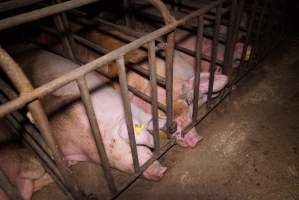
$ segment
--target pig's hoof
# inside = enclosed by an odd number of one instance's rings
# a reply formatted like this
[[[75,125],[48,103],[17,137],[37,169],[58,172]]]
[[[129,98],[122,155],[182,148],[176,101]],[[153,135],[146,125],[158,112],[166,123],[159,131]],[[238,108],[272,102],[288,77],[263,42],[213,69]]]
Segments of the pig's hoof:
[[[155,181],[160,181],[163,177],[167,170],[167,167],[162,166],[158,161],[154,161],[150,167],[143,172],[143,176],[147,179]]]

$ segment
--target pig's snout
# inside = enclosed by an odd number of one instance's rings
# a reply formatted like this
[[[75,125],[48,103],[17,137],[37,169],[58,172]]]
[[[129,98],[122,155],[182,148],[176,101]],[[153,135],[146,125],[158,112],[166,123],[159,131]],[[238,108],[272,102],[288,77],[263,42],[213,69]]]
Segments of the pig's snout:
[[[161,165],[158,161],[154,161],[143,173],[143,176],[148,179],[150,180],[157,181],[161,180],[165,173],[166,173],[167,169],[167,167]]]

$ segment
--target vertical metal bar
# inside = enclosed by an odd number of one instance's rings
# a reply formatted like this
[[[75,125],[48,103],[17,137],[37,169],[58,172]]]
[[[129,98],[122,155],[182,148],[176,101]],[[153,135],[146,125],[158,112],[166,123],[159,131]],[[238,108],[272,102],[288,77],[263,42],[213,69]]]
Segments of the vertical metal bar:
[[[58,31],[61,35],[60,35],[64,51],[66,55],[64,55],[70,59],[70,60],[75,61],[75,55],[71,46],[70,42],[67,37],[65,31],[65,30],[62,19],[61,15],[57,16],[54,16],[54,20],[56,27]]]
[[[17,186],[15,186],[11,183],[9,179],[0,168],[0,187],[9,198],[9,199],[16,200],[21,200],[23,199],[20,194],[16,187]]]
[[[124,11],[125,17],[125,24],[127,27],[131,27],[131,21],[130,16],[131,18],[130,13],[130,0],[123,0]]]
[[[232,3],[230,15],[229,27],[227,35],[227,39],[225,44],[224,61],[224,73],[228,75],[230,81],[231,79],[232,81],[232,67],[234,50],[236,38],[238,34],[238,22],[237,24],[239,13],[236,11],[238,11],[237,6],[237,0],[233,0]]]
[[[245,67],[244,65],[247,52],[248,47],[251,40],[251,36],[255,19],[257,11],[258,5],[259,0],[255,0],[250,17],[250,19],[247,31],[245,44],[244,45],[241,58],[240,66],[238,68],[237,75],[239,78],[241,71],[241,69]],[[250,56],[251,58],[251,55]]]
[[[88,117],[92,132],[93,138],[95,142],[98,152],[99,157],[101,161],[101,163],[103,167],[104,175],[108,183],[108,186],[112,194],[116,194],[117,190],[112,173],[109,165],[109,161],[104,147],[104,143],[102,138],[101,135],[96,117],[93,106],[93,103],[90,95],[85,77],[80,77],[77,81],[83,103]]]
[[[58,31],[61,33],[62,41],[64,49],[65,50],[67,54],[66,56],[73,61],[77,63],[78,61],[76,57],[78,56],[78,55],[75,42],[72,36],[71,31],[67,17],[65,13],[61,13],[61,14],[54,16],[54,21]],[[55,3],[60,3],[63,1],[59,0],[54,0]]]
[[[137,149],[134,131],[132,115],[131,107],[128,95],[128,88],[126,75],[124,57],[122,56],[116,60],[117,65],[118,69],[118,74],[120,85],[122,99],[124,107],[125,117],[126,122],[128,131],[128,133],[130,144],[132,156],[135,173],[137,173],[140,171],[140,167],[138,159]]]
[[[258,53],[259,53],[258,51],[260,39],[260,35],[262,31],[262,26],[264,21],[264,17],[269,0],[265,0],[264,3],[264,4],[261,14],[260,12],[260,17],[258,21],[259,21],[258,24],[256,34],[254,40],[254,45],[252,49],[252,54],[251,54],[254,60],[257,61],[258,57]]]
[[[213,92],[214,78],[216,66],[216,61],[218,49],[219,33],[219,31],[221,20],[222,4],[219,4],[216,9],[216,18],[214,30],[213,42],[212,49],[211,64],[210,75],[209,79],[208,98],[208,106],[210,109],[211,105],[212,95]]]
[[[173,122],[173,62],[174,54],[175,40],[174,33],[170,33],[167,37],[167,43],[165,48],[166,64],[166,99],[167,113],[166,111],[167,119],[166,124],[167,130],[167,134],[170,139],[172,133],[176,131],[174,127],[172,126],[174,125]]]
[[[150,75],[151,91],[151,99],[152,107],[153,135],[154,139],[155,153],[158,155],[160,151],[159,129],[158,114],[158,107],[157,88],[157,83],[156,64],[156,59],[155,44],[155,40],[151,41],[148,45],[149,47],[148,55],[149,59]]]
[[[197,31],[196,50],[196,64],[194,70],[194,88],[193,107],[192,118],[193,122],[196,122],[197,120],[198,115],[198,111],[199,91],[200,77],[201,65],[202,59],[201,61],[202,51],[203,32],[204,26],[204,20],[203,15],[202,15],[197,18]]]

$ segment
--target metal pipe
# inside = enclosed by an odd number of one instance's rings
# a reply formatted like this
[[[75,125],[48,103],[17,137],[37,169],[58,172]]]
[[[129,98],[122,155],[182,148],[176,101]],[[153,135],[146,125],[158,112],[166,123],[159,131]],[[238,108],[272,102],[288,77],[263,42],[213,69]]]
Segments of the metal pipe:
[[[127,126],[128,133],[131,150],[133,163],[134,168],[134,172],[137,173],[140,171],[140,167],[138,159],[137,149],[135,137],[134,129],[130,100],[129,102],[128,89],[125,68],[124,56],[118,58],[116,62],[117,63],[119,80],[120,84],[121,93],[123,105],[124,107],[125,119]]]
[[[109,159],[108,159],[106,151],[104,147],[104,143],[100,132],[97,120],[93,106],[93,104],[89,91],[85,77],[80,77],[77,81],[81,96],[84,106],[90,125],[92,131],[92,135],[96,145],[98,153],[99,159],[101,160],[101,164],[103,167],[104,175],[108,183],[108,187],[109,187],[111,193],[113,194],[117,193],[117,189],[115,183],[109,164]]]
[[[14,9],[21,8],[26,6],[30,6],[30,5],[46,1],[44,0],[11,0],[1,3],[0,4],[0,13],[2,12],[6,12]]]
[[[203,34],[204,24],[204,20],[203,16],[199,16],[198,19],[197,23],[198,23],[197,27],[198,27],[197,31],[196,50],[196,64],[194,67],[194,88],[193,105],[192,120],[195,121],[196,121],[198,117],[198,113],[199,105],[198,106],[199,99],[199,95],[200,89],[199,91],[200,77],[201,66],[202,48]]]
[[[208,106],[211,107],[212,93],[213,93],[214,79],[216,66],[216,62],[218,47],[218,37],[221,20],[221,14],[222,4],[220,4],[217,6],[216,13],[216,20],[214,30],[214,37],[212,47],[212,59],[211,64],[209,81],[208,94]]]
[[[0,20],[0,31],[19,25],[36,20],[41,19],[41,18],[53,15],[72,9],[86,5],[92,3],[99,1],[100,0],[69,0],[69,1],[50,6],[36,10],[10,17]]]
[[[159,130],[158,111],[157,83],[156,72],[156,64],[155,45],[155,41],[151,41],[148,45],[149,49],[148,55],[149,63],[150,74],[151,94],[152,113],[153,125],[153,133],[155,152],[157,154],[159,154],[160,150],[160,145]]]
[[[249,25],[248,26],[248,30],[246,35],[246,39],[244,45],[242,53],[241,60],[240,64],[237,70],[237,76],[240,76],[241,70],[246,66],[242,66],[246,63],[244,62],[248,59],[246,59],[247,49],[248,49],[251,38],[252,30],[253,32],[253,27],[256,16],[258,4],[259,1],[257,0],[255,0],[254,3],[250,17]],[[250,57],[248,58],[249,60],[250,58]],[[251,56],[251,54],[249,55]]]
[[[232,72],[233,66],[232,68],[233,60],[235,58],[233,58],[235,43],[235,35],[236,35],[238,31],[239,30],[235,28],[236,26],[238,27],[236,23],[237,7],[237,0],[232,0],[232,4],[231,9],[229,20],[229,25],[227,35],[227,42],[225,47],[224,58],[224,62],[223,68],[224,74],[228,75],[230,82],[231,80]]]
[[[166,73],[166,107],[167,111],[166,114],[167,118],[166,123],[168,138],[170,138],[172,133],[173,133],[177,130],[172,130],[173,118],[173,61],[174,55],[175,37],[174,33],[175,32],[171,33],[167,36],[167,44],[165,50],[166,59],[165,63]]]

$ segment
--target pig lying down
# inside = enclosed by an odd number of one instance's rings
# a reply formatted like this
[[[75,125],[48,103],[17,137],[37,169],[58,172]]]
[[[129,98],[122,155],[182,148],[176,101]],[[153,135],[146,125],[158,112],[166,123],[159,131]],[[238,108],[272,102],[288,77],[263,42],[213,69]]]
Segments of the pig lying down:
[[[183,137],[181,137],[181,130],[191,123],[192,105],[190,103],[193,99],[193,83],[194,71],[192,65],[184,60],[177,51],[175,51],[173,68],[174,72],[173,91],[174,119],[177,123],[177,140],[180,145],[186,147],[194,147],[198,142],[201,139],[194,128]],[[125,43],[117,39],[103,33],[96,31],[91,31],[84,34],[84,37],[93,42],[111,51],[124,45]],[[145,94],[150,95],[151,88],[148,80],[133,71],[128,71],[128,75],[127,79],[129,84]],[[139,49],[132,51],[125,55],[125,59],[130,62],[139,64],[142,68],[148,69],[147,56],[146,52]],[[131,93],[131,99],[134,104],[143,109],[146,113],[151,113],[151,105]],[[227,82],[227,77],[223,75],[216,75],[213,90],[215,92],[223,89]],[[157,58],[156,61],[157,74],[165,78],[165,63],[163,59]],[[207,91],[208,79],[209,73],[202,73],[201,76],[203,77],[200,83],[200,92],[206,93]],[[158,101],[164,104],[166,103],[166,98],[165,89],[161,87],[158,87]],[[93,57],[91,53],[86,53],[86,50],[82,49],[81,48],[80,55],[89,61],[94,59],[98,56]],[[111,74],[116,73],[110,65]],[[160,117],[164,117],[162,113],[160,113]],[[122,34],[117,31],[116,30],[117,34]]]
[[[133,173],[133,165],[130,147],[128,143],[128,135],[121,97],[118,93],[108,86],[107,81],[101,81],[93,72],[86,76],[89,88],[97,85],[97,89],[91,93],[91,97],[97,120],[103,140],[106,152],[111,166],[124,172]],[[53,133],[63,153],[65,159],[71,161],[88,161],[100,163],[100,161],[92,135],[91,130],[84,106],[79,99],[50,117],[50,121]],[[38,49],[34,49],[20,54],[22,56],[16,56],[16,59],[20,64],[28,77],[36,87],[77,68],[77,65],[57,55]],[[141,130],[135,131],[136,137],[138,157],[141,166],[152,157],[152,153],[149,147],[153,147],[153,138],[146,128],[151,128],[151,115],[145,113],[132,104],[133,121],[135,125],[143,125]],[[156,160],[142,175],[151,180],[160,180],[163,176],[167,168],[163,166]],[[55,91],[52,95],[56,98],[64,98],[70,95],[75,95],[80,92],[74,82]],[[161,127],[164,124],[160,123]]]
[[[29,150],[16,144],[11,143],[0,143],[0,168],[3,173],[7,176],[10,181],[17,189],[24,200],[28,200],[31,199],[32,194],[47,185],[53,182],[50,176],[46,172],[33,153]],[[1,135],[10,135],[10,128],[6,125],[4,120],[0,120],[1,127],[0,132]],[[9,200],[4,191],[3,192],[0,187],[0,200]]]

